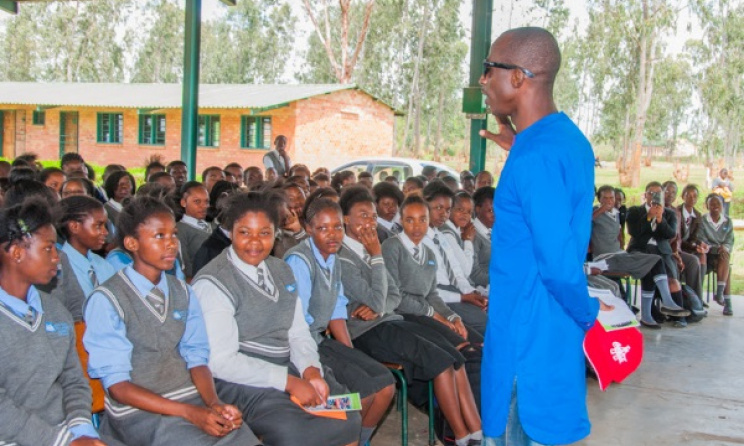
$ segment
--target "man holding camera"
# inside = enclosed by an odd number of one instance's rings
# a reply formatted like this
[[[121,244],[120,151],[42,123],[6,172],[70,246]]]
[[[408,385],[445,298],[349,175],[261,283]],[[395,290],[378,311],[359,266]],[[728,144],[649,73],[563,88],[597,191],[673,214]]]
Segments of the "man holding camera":
[[[645,194],[646,204],[632,207],[628,210],[627,219],[628,231],[631,237],[627,250],[629,252],[644,252],[661,256],[664,263],[669,280],[669,290],[674,302],[663,302],[663,307],[680,308],[683,302],[679,280],[679,272],[670,241],[677,235],[677,218],[675,212],[671,209],[664,207],[662,185],[655,181],[647,184]],[[653,296],[642,295],[642,305],[648,305]],[[684,324],[677,324],[677,326],[684,326]],[[663,298],[665,293],[661,293]]]

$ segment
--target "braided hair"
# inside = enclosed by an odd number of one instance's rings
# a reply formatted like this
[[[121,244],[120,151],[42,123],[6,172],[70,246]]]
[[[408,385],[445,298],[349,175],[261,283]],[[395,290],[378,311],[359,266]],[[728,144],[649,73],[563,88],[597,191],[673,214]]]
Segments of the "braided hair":
[[[0,210],[0,246],[3,246],[6,252],[15,244],[19,243],[33,236],[33,234],[43,227],[54,224],[55,219],[48,204],[37,197],[32,197],[19,204]]]

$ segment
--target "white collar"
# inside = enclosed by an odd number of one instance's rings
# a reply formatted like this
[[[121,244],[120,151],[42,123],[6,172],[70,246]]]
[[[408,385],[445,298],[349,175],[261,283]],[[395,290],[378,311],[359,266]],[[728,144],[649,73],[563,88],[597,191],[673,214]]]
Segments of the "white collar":
[[[486,227],[477,217],[473,220],[473,224],[476,229],[476,231],[480,234],[485,237],[490,238],[491,234],[491,229]]]
[[[347,235],[345,235],[343,240],[343,244],[347,246],[350,250],[356,254],[363,260],[367,252],[363,245],[359,241],[355,240]]]
[[[394,221],[388,221],[383,218],[379,216],[378,215],[377,220],[378,224],[389,230],[393,229],[392,228],[395,223]]]
[[[270,288],[273,289],[273,282],[270,278],[270,273],[265,261],[260,262],[258,266],[251,265],[241,260],[235,251],[232,245],[228,249],[228,259],[237,269],[255,283],[258,284],[258,269],[261,268],[264,273],[265,279]]]
[[[115,210],[120,212],[123,210],[123,206],[121,203],[117,202],[112,198],[108,200],[109,205],[115,209]]]
[[[181,222],[200,230],[204,230],[205,229],[199,225],[202,223],[206,223],[209,227],[209,223],[208,223],[204,220],[200,220],[188,215],[184,214],[182,218],[181,217]]]
[[[682,209],[683,218],[686,220],[688,219],[686,218],[696,218],[696,216],[693,208],[693,212],[688,212],[686,207],[683,204]]]
[[[714,222],[709,212],[704,217],[716,230],[720,229],[721,226],[728,220],[726,216],[724,214],[720,214],[720,217],[718,222]]]
[[[398,236],[400,239],[405,248],[412,254],[413,254],[414,250],[414,248],[420,248],[420,246],[424,243],[420,242],[419,245],[414,244],[412,240],[403,232],[401,232]]]

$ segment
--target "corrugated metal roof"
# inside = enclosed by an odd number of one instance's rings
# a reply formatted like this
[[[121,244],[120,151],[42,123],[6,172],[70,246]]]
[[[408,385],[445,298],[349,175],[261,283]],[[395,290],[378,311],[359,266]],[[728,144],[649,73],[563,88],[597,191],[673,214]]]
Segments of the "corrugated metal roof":
[[[182,108],[182,84],[136,84],[114,83],[44,83],[22,82],[0,82],[0,104],[51,106],[106,107],[147,109]],[[360,89],[354,85],[330,84],[309,84],[301,85],[279,84],[252,85],[247,84],[200,84],[199,108],[232,108],[237,109],[268,108],[303,99],[348,89]]]

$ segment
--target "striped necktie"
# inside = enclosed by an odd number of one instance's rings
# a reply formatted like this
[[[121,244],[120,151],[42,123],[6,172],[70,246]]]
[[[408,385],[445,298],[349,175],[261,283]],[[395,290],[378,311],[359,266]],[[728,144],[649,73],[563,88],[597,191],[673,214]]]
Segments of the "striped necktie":
[[[418,262],[420,261],[420,248],[418,247],[414,247],[413,250],[413,255],[414,259]]]
[[[162,316],[165,312],[165,296],[163,292],[157,287],[153,287],[153,289],[146,295],[146,299],[155,310]]]
[[[96,273],[92,266],[91,266],[88,272],[88,275],[93,288],[96,288],[99,284]]]
[[[37,313],[35,309],[31,307],[29,307],[24,317],[25,322],[30,326],[33,326],[36,319]]]
[[[211,231],[211,226],[206,222],[202,220],[201,220],[197,223],[200,228],[204,231],[211,234],[212,230]]]
[[[257,283],[260,288],[268,294],[271,294],[271,291],[267,283],[265,275],[263,268],[259,267],[257,269]]]
[[[436,246],[437,246],[443,262],[445,266],[450,286],[451,285],[457,286],[457,284],[453,269],[441,244],[439,238],[438,233],[433,239]]]

